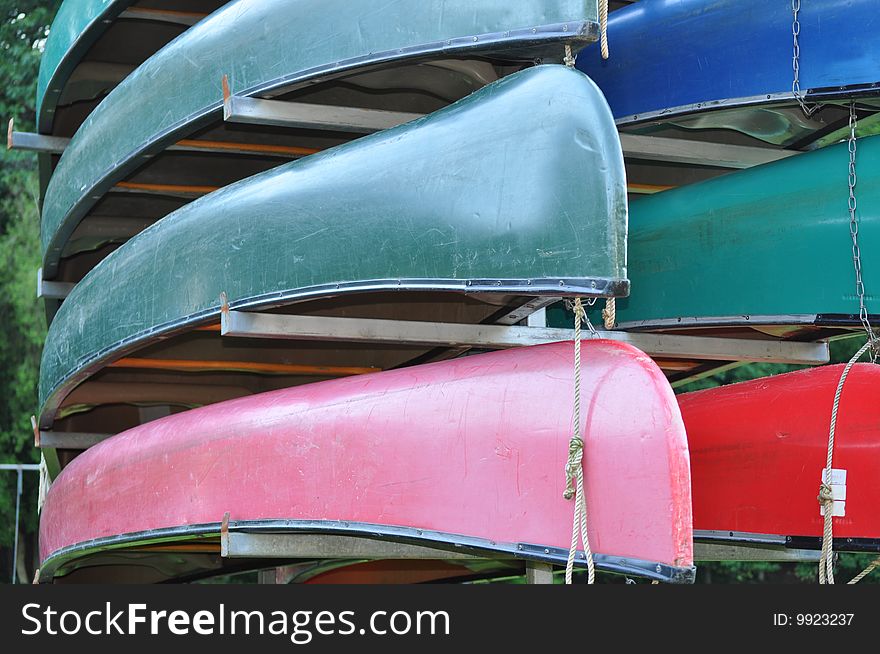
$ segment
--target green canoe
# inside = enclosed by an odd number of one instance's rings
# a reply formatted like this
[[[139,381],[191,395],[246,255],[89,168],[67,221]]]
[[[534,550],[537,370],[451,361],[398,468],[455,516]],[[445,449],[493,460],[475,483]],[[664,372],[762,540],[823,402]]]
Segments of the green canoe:
[[[617,325],[624,330],[698,332],[723,336],[815,340],[860,330],[848,214],[848,144],[840,144],[638,200],[630,205],[629,272],[633,290],[631,296],[617,302]],[[857,141],[859,239],[867,303],[874,324],[880,324],[880,136]],[[553,324],[559,326],[571,324],[561,310],[554,309]]]
[[[222,338],[210,328],[219,321],[221,291],[228,293],[231,309],[266,309],[306,314],[477,323],[501,322],[539,298],[564,295],[619,296],[628,292],[625,263],[627,212],[623,160],[611,113],[597,87],[581,72],[558,65],[543,65],[517,72],[427,117],[352,142],[225,187],[176,211],[118,248],[81,281],[63,303],[49,331],[42,359],[40,389],[41,427],[92,433],[114,432],[139,424],[140,416],[116,405],[196,406],[208,386],[218,386],[217,396],[226,398],[354,372],[390,368],[458,353],[420,347],[288,342]],[[181,368],[180,360],[188,360],[199,372]],[[273,374],[252,374],[254,364]],[[124,390],[144,389],[142,398]]]
[[[228,151],[166,152],[183,138],[239,144],[282,145],[317,151],[357,137],[353,134],[279,129],[275,127],[230,127],[222,122],[222,78],[226,75],[236,95],[414,113],[430,113],[509,73],[533,64],[536,59],[561,61],[566,43],[578,49],[596,38],[596,3],[582,0],[401,0],[397,2],[332,0],[235,0],[196,24],[137,68],[88,116],[64,152],[46,190],[42,216],[43,268],[45,278],[76,282],[114,247],[81,255],[64,251],[75,229],[90,215],[138,224],[161,217],[198,195],[278,165],[278,156],[236,156]],[[158,202],[152,190],[169,194]]]
[[[168,3],[149,3],[153,8],[142,7],[136,0],[64,0],[54,18],[41,60],[37,90],[37,122],[40,133],[71,137],[82,121],[109,91],[117,85],[141,63],[203,17],[225,4],[224,0],[178,0]]]

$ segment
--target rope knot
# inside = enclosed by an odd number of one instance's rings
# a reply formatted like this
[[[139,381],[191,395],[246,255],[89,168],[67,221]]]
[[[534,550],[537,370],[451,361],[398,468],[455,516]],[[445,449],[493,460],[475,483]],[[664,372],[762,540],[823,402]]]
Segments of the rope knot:
[[[826,507],[829,503],[833,503],[833,492],[831,486],[825,483],[821,484],[819,494],[817,498],[820,504]]]
[[[571,500],[575,495],[574,481],[578,476],[582,469],[582,464],[583,448],[584,444],[582,439],[578,437],[574,437],[570,440],[569,447],[569,454],[565,469],[567,484],[563,496],[567,500]]]

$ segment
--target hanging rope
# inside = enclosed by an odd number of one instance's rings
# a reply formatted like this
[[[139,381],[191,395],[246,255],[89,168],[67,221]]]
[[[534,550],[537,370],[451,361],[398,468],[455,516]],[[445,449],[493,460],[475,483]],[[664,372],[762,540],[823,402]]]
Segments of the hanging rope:
[[[826,464],[823,474],[823,482],[820,487],[818,501],[823,508],[824,516],[824,524],[821,554],[819,564],[819,584],[834,584],[833,567],[833,505],[834,501],[831,483],[836,426],[843,387],[852,367],[863,354],[872,346],[872,342],[868,341],[861,347],[845,366],[835,392],[830,424]]]
[[[602,312],[602,315],[605,329],[610,330],[614,329],[616,322],[616,298],[611,297],[606,300],[606,305]]]
[[[574,497],[575,503],[571,544],[568,556],[565,573],[565,584],[571,584],[574,562],[580,539],[582,543],[588,571],[588,583],[593,584],[595,580],[595,568],[592,551],[589,544],[587,524],[587,511],[583,480],[583,454],[584,444],[581,434],[581,325],[584,320],[589,324],[581,299],[577,298],[573,303],[574,325],[574,432],[569,444],[568,460],[565,467],[566,483],[564,498],[569,501]]]
[[[861,572],[848,582],[849,586],[850,585],[858,583],[865,577],[878,567],[880,567],[880,556],[873,561]]]
[[[566,66],[570,68],[574,68],[576,61],[572,49],[570,45],[566,44],[564,47],[564,58],[563,62]]]
[[[602,59],[607,60],[609,57],[609,52],[607,32],[608,14],[608,0],[600,0],[599,5],[600,37],[600,43]]]

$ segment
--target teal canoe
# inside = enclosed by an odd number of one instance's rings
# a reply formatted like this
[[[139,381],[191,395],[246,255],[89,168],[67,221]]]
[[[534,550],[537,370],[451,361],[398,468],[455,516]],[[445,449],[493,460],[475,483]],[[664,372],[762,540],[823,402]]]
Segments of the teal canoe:
[[[848,144],[840,144],[642,199],[630,205],[629,272],[633,290],[630,297],[617,302],[617,325],[624,330],[698,332],[727,336],[816,340],[860,330],[848,212]],[[868,137],[857,141],[859,239],[867,305],[874,324],[880,324],[880,137]],[[571,324],[559,311],[552,322],[558,326]]]
[[[581,72],[558,65],[543,65],[517,72],[429,116],[282,166],[232,185],[186,205],[121,246],[88,274],[64,301],[47,335],[40,375],[41,426],[46,430],[60,417],[66,431],[117,432],[141,420],[105,406],[116,403],[191,406],[201,403],[187,394],[214,386],[224,398],[340,375],[394,367],[451,355],[422,348],[314,343],[309,345],[222,338],[210,326],[219,323],[221,291],[227,293],[232,309],[260,309],[324,315],[479,323],[500,322],[535,299],[561,295],[620,296],[629,292],[626,271],[627,207],[623,158],[610,110],[596,86]],[[143,388],[165,384],[163,392],[132,396],[125,388]],[[65,400],[77,385],[75,396],[101,390],[76,406]],[[275,375],[252,374],[255,366]]]
[[[135,184],[138,190],[181,186],[197,194],[276,166],[278,159],[210,154],[162,156],[166,149],[181,139],[206,136],[212,140],[246,139],[255,132],[272,143],[288,143],[277,128],[233,131],[222,126],[222,78],[226,75],[235,94],[428,114],[506,74],[540,60],[561,61],[566,43],[577,50],[596,38],[596,3],[582,0],[531,0],[514,3],[498,0],[405,0],[391,3],[372,0],[354,3],[340,0],[235,0],[196,24],[137,68],[88,116],[64,152],[46,190],[42,217],[43,269],[45,278],[77,282],[106,252],[74,261],[69,272],[58,274],[67,241],[81,221],[95,209],[101,216],[155,220],[168,213],[153,195],[107,192],[120,190],[119,183]],[[419,78],[424,69],[410,71],[408,76],[390,75],[388,81],[375,78],[378,71],[440,60],[448,62],[436,85],[426,88],[393,88]],[[310,133],[293,143],[317,150],[340,143],[339,136],[329,139]]]

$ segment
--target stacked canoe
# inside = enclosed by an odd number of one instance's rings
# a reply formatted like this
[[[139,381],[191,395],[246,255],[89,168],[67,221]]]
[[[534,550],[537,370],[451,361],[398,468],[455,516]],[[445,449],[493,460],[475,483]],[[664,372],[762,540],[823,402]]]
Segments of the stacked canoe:
[[[275,569],[279,579],[302,582],[465,580],[537,573],[566,563],[574,504],[564,498],[576,379],[579,375],[589,540],[598,570],[672,582],[693,581],[694,542],[816,549],[822,529],[818,490],[831,404],[840,369],[829,367],[677,397],[671,388],[736,361],[710,356],[672,363],[614,339],[587,338],[578,376],[571,340],[504,350],[447,336],[534,322],[546,306],[550,325],[571,326],[562,299],[616,300],[617,332],[815,342],[861,330],[847,229],[849,101],[855,101],[862,135],[872,130],[880,55],[868,37],[876,20],[867,1],[825,2],[801,12],[804,92],[821,107],[807,118],[791,93],[791,53],[754,54],[780,29],[791,29],[791,14],[752,0],[612,3],[610,60],[598,56],[598,3],[579,0],[405,0],[398,3],[271,0],[65,1],[53,25],[40,72],[36,145],[41,154],[43,259],[40,280],[50,324],[42,361],[35,435],[52,481],[40,518],[41,581],[183,581],[253,569]],[[849,470],[851,497],[837,547],[860,550],[880,549],[868,480],[878,441],[874,368],[859,365],[844,396],[837,466]],[[873,138],[860,138],[859,208],[863,251],[872,252],[880,206],[872,176]],[[818,23],[863,28],[867,38],[852,49],[821,35]],[[880,276],[865,262],[865,286]]]

